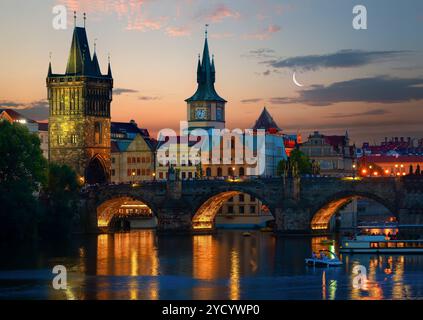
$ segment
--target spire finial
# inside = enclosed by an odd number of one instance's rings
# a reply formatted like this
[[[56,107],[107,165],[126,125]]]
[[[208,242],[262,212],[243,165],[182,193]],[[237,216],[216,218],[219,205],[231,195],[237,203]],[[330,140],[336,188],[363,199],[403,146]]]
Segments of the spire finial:
[[[96,53],[96,43],[98,39],[96,37],[94,40],[94,53]]]
[[[52,53],[50,50],[49,55],[49,63],[51,63]]]
[[[74,26],[76,27],[77,14],[75,10],[74,13]]]
[[[110,64],[111,59],[110,55],[110,51],[108,54],[108,63]]]
[[[205,27],[205,37],[207,40],[208,36],[208,30],[209,24],[206,24]]]
[[[87,17],[85,12],[83,13],[84,25],[84,29],[86,26],[86,19]]]

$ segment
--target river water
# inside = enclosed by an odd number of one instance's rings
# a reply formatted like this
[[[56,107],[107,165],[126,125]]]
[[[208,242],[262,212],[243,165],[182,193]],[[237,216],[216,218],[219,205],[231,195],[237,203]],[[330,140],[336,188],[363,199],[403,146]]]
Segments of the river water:
[[[340,255],[344,266],[330,269],[306,267],[303,260],[311,255],[312,250],[327,249],[327,245],[321,244],[323,237],[307,238],[284,238],[253,230],[250,237],[243,236],[243,231],[219,230],[215,235],[158,235],[152,230],[84,237],[73,240],[71,245],[65,246],[53,244],[16,248],[7,247],[1,249],[0,272],[0,299],[311,299],[315,300],[330,299],[423,299],[423,255]],[[54,290],[52,286],[52,268],[56,265],[64,265],[67,270],[67,290]],[[367,286],[360,288],[353,288],[353,268],[355,264],[364,266],[367,271]],[[329,249],[337,251],[337,245]]]

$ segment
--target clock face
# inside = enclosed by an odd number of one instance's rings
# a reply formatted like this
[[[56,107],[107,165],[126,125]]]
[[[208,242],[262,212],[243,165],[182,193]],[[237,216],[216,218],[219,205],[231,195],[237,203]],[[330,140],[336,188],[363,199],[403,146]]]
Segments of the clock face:
[[[195,118],[199,120],[205,120],[207,119],[207,115],[208,113],[206,108],[197,108],[195,111]]]

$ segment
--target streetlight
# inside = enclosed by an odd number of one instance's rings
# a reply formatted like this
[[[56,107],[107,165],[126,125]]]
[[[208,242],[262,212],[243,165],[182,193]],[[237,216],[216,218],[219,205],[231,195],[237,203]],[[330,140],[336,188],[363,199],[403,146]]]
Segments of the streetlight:
[[[235,167],[232,167],[233,181],[235,180]]]
[[[132,178],[133,176],[132,181],[133,186],[135,184],[134,179],[135,181],[135,177],[136,173],[134,168],[132,172]]]
[[[355,162],[352,166],[353,170],[353,180],[355,180],[356,170],[356,165]]]
[[[156,181],[156,174],[154,171],[152,174],[153,177],[153,181]]]

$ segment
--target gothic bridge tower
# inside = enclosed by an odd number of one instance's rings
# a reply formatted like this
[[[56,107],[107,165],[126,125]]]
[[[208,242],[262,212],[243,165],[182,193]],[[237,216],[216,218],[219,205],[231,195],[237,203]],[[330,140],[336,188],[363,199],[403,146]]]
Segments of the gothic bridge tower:
[[[110,146],[111,132],[111,117],[110,112],[112,97],[113,82],[110,61],[108,67],[108,73],[104,75],[101,72],[95,47],[93,57],[91,55],[85,27],[85,15],[84,18],[84,27],[74,26],[72,42],[65,74],[56,74],[52,72],[51,61],[49,67],[47,81],[49,108],[49,161],[56,163],[68,165],[73,168],[81,179],[88,183],[104,183],[109,181],[111,164],[111,150]]]

